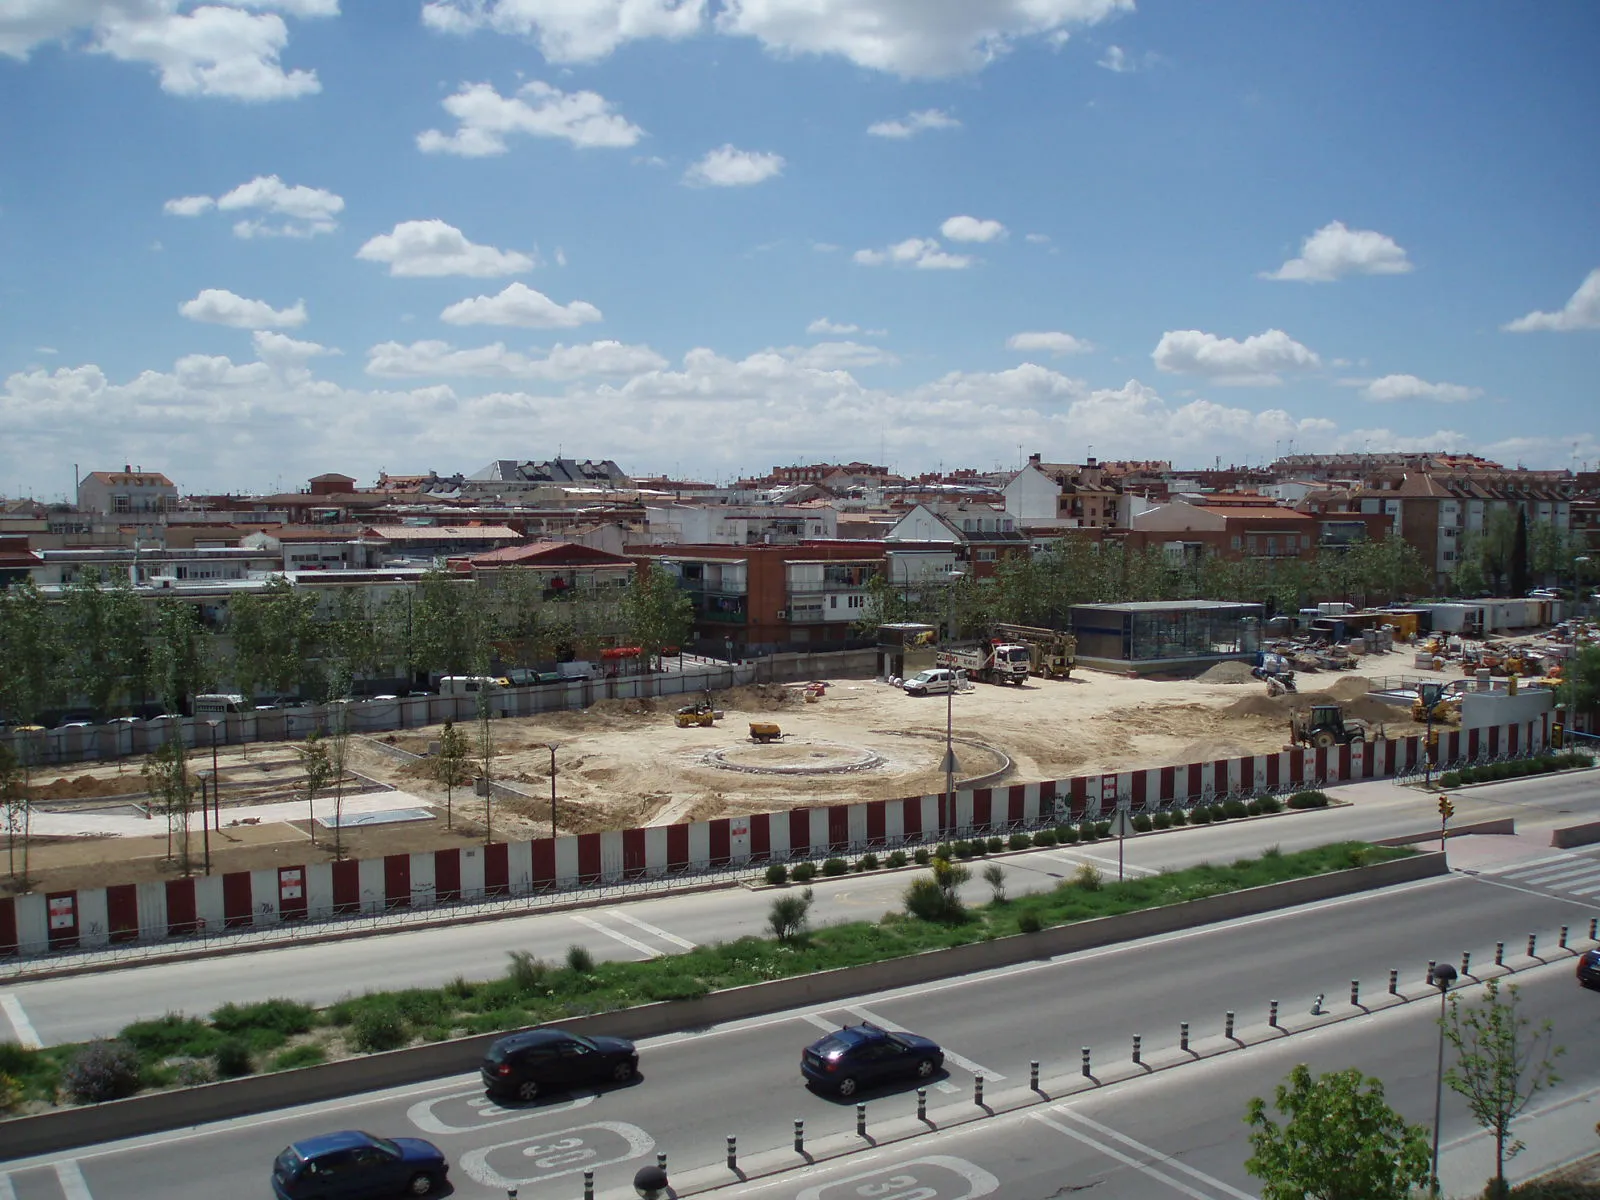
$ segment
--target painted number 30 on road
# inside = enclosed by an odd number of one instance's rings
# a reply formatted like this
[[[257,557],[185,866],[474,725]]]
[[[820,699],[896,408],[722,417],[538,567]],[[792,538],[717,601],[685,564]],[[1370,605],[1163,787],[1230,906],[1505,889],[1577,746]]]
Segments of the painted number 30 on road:
[[[805,1190],[795,1200],[970,1200],[991,1194],[998,1188],[998,1182],[994,1176],[966,1160],[942,1156],[930,1156],[855,1175]]]

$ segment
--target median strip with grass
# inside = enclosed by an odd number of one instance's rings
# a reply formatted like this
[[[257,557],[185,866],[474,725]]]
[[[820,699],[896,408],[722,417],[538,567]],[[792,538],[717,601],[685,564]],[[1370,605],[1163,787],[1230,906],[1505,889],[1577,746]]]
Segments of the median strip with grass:
[[[377,992],[347,997],[323,1009],[280,998],[219,1008],[206,1019],[178,1014],[128,1025],[113,1039],[34,1050],[0,1043],[0,1108],[11,1115],[120,1098],[136,1093],[309,1065],[427,1042],[508,1030],[665,1001],[697,998],[712,991],[845,968],[1361,867],[1414,854],[1413,849],[1346,842],[1286,855],[1273,850],[1228,865],[1206,864],[1113,883],[1088,864],[1050,891],[1006,899],[999,872],[983,875],[993,890],[991,903],[968,907],[956,895],[971,869],[948,858],[937,858],[905,888],[905,911],[887,912],[876,922],[851,922],[807,930],[808,890],[788,891],[773,900],[769,920],[778,937],[747,937],[643,962],[595,962],[585,948],[574,945],[560,966],[515,951],[503,977],[479,982],[460,977],[440,988]]]

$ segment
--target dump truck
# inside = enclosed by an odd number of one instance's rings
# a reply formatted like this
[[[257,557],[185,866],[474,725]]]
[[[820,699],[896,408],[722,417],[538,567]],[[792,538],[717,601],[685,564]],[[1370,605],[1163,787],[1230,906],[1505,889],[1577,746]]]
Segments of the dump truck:
[[[937,666],[964,672],[970,678],[985,682],[1023,684],[1029,676],[1031,655],[1028,645],[988,637],[971,643],[941,647],[937,654]]]
[[[1345,718],[1341,707],[1336,704],[1314,705],[1309,711],[1295,712],[1291,717],[1291,737],[1294,744],[1325,748],[1341,745],[1362,745],[1373,736],[1372,727],[1365,721],[1354,718]]]
[[[1027,646],[1030,652],[1030,670],[1034,675],[1057,680],[1069,679],[1075,663],[1076,638],[1069,632],[1047,628],[1008,624],[1000,624],[995,627],[992,636]]]

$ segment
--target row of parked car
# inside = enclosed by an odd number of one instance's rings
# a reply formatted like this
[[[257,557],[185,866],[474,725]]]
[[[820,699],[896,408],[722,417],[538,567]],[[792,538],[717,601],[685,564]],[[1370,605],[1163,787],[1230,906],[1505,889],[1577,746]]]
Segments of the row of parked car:
[[[357,1198],[435,1195],[447,1187],[449,1163],[443,1150],[421,1138],[383,1138],[361,1131],[342,1131],[300,1140],[286,1147],[274,1160],[271,1183],[277,1200],[353,1200]],[[539,1029],[506,1036],[491,1044],[479,1068],[488,1098],[503,1103],[533,1104],[551,1094],[596,1085],[627,1085],[639,1076],[639,1054],[634,1042],[622,1038],[585,1036],[557,1029]],[[942,1069],[944,1053],[932,1039],[865,1023],[832,1031],[803,1049],[799,1068],[809,1086],[848,1099],[864,1088],[897,1079],[928,1079]]]

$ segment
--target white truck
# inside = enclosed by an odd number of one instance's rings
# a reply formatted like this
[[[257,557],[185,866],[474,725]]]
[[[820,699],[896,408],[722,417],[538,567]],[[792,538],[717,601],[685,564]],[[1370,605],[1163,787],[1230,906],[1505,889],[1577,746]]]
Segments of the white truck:
[[[939,648],[937,652],[937,666],[963,671],[971,678],[990,683],[1011,683],[1021,686],[1029,676],[1031,656],[1029,646],[1020,643],[985,639],[976,642]]]

